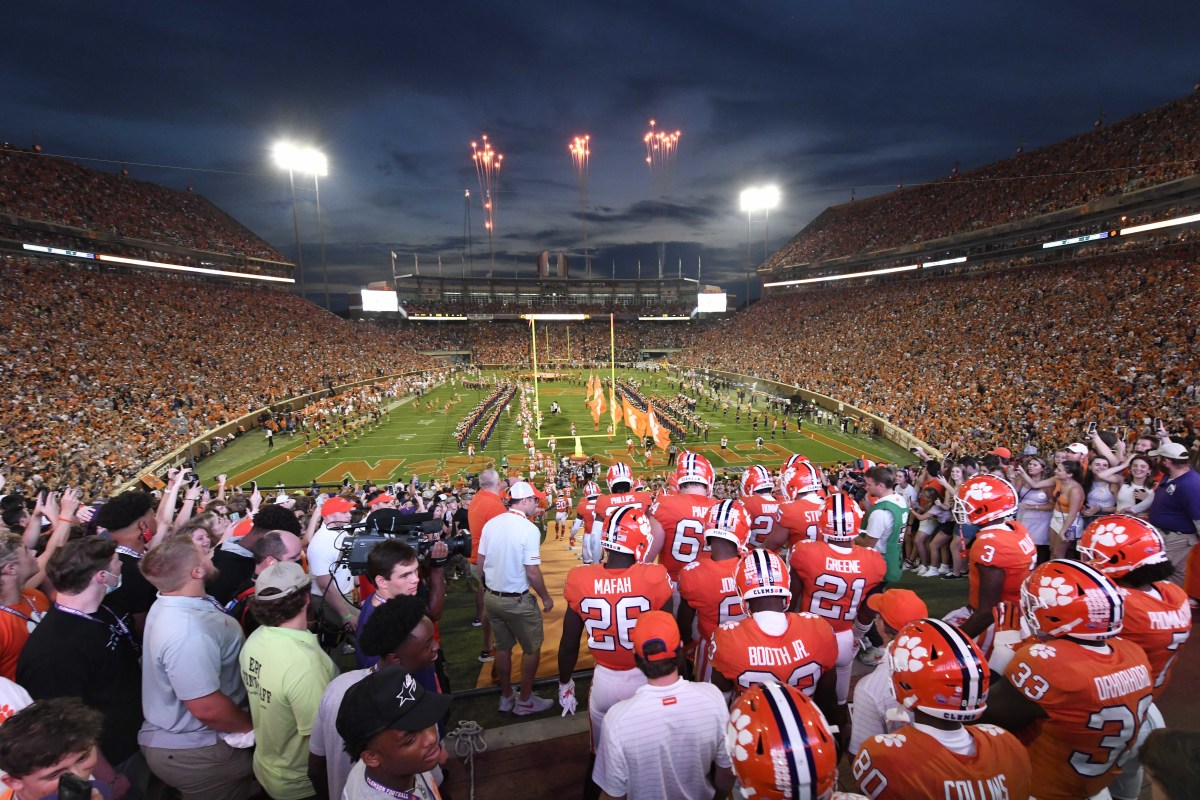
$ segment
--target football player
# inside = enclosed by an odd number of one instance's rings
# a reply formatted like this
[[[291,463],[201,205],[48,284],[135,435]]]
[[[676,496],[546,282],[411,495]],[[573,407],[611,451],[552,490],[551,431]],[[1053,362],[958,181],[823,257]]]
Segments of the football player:
[[[726,745],[729,752],[736,781],[733,796],[769,800],[865,800],[862,795],[836,792],[838,754],[835,740],[823,715],[809,698],[792,686],[770,683],[755,686],[740,696],[733,705],[726,731]]]
[[[775,518],[780,502],[774,495],[774,480],[770,472],[762,465],[753,465],[745,470],[742,476],[740,490],[740,498],[750,516],[751,524],[751,534],[750,543],[752,547],[760,548],[765,547],[768,539],[772,539],[775,523]]]
[[[735,581],[748,618],[718,626],[709,645],[709,660],[712,666],[711,681],[725,692],[742,692],[759,683],[775,682],[795,686],[815,700],[829,718],[841,725],[841,718],[837,716],[835,664],[838,656],[837,640],[827,621],[813,615],[786,612],[791,596],[789,574],[779,555],[760,549],[752,549],[737,563]]]
[[[607,554],[602,564],[576,566],[569,571],[563,589],[567,604],[558,655],[559,677],[559,699],[565,713],[574,713],[577,706],[572,675],[578,660],[581,635],[586,632],[588,647],[596,663],[592,681],[588,709],[593,745],[598,742],[605,713],[613,704],[632,695],[647,679],[636,667],[630,633],[639,615],[651,610],[671,610],[672,587],[665,569],[659,564],[645,563],[652,539],[648,520],[641,511],[631,506],[624,506],[609,518],[601,544]]]
[[[649,514],[654,540],[650,559],[656,558],[667,570],[673,582],[678,581],[681,570],[688,564],[696,560],[705,546],[704,534],[709,511],[717,501],[711,497],[715,474],[710,462],[704,456],[685,452],[678,460],[674,477],[678,479],[678,494],[662,494],[650,505]]]
[[[1124,595],[1112,581],[1087,564],[1057,559],[1038,565],[1022,585],[1021,609],[1036,638],[1019,645],[1005,669],[1003,680],[996,681],[982,722],[995,723],[1020,736],[1026,744],[1034,771],[1031,792],[1040,800],[1063,800],[1092,797],[1106,788],[1117,775],[1131,745],[1135,743],[1153,697],[1153,680],[1149,661],[1139,645],[1119,637],[1124,623]]]
[[[635,490],[632,474],[628,465],[618,462],[608,468],[606,481],[610,493],[598,497],[594,510],[592,527],[589,534],[585,534],[584,541],[583,560],[584,564],[598,562],[600,558],[600,543],[608,518],[616,509],[626,505],[636,505],[644,514],[649,508],[652,502],[648,492]]]
[[[979,642],[985,653],[990,651],[990,629],[993,619],[993,610],[1000,602],[1019,603],[1021,595],[1021,586],[1036,564],[1036,547],[1024,525],[1014,519],[1018,509],[1018,499],[1015,489],[1007,480],[982,473],[969,478],[960,485],[954,503],[954,517],[959,524],[981,526],[968,553],[969,594],[967,606],[950,613],[945,619]]]
[[[797,461],[785,469],[781,480],[783,500],[776,512],[773,532],[766,542],[764,547],[778,552],[785,546],[792,546],[801,541],[807,540],[814,541],[818,539],[818,526],[823,498],[825,493],[820,473],[815,466],[806,461]]]
[[[847,703],[856,644],[855,625],[864,599],[881,589],[887,565],[879,551],[853,544],[861,524],[861,514],[852,499],[843,493],[835,491],[825,499],[821,507],[818,528],[822,541],[801,540],[791,551],[789,560],[793,590],[792,609],[811,613],[827,621],[836,635],[839,652],[836,667],[838,705]],[[859,634],[865,633],[874,614],[867,611]]]
[[[887,660],[897,701],[913,715],[913,723],[890,733],[879,734],[865,741],[853,763],[853,773],[862,791],[873,800],[907,800],[911,798],[951,798],[973,800],[984,798],[1026,798],[1030,796],[1031,760],[1018,737],[995,725],[962,725],[977,720],[986,710],[990,676],[982,651],[971,638],[943,620],[923,619],[904,625],[888,648]]]
[[[593,528],[595,503],[600,494],[600,487],[594,482],[589,481],[584,487],[583,496],[576,508],[576,517],[572,525],[568,546],[573,549],[576,545],[576,538],[578,531],[582,528],[585,533],[585,538]]]
[[[708,659],[708,648],[713,633],[719,625],[739,620],[745,617],[742,601],[737,589],[734,573],[738,561],[746,552],[749,533],[749,522],[744,508],[739,501],[721,500],[711,508],[704,531],[706,544],[710,549],[710,557],[698,559],[685,566],[679,575],[678,590],[679,600],[677,618],[684,645],[692,641],[694,624],[699,638],[699,645],[696,649],[695,677],[696,681],[710,681],[711,665]]]
[[[1080,559],[1115,581],[1124,597],[1125,613],[1121,637],[1141,646],[1150,662],[1153,680],[1152,694],[1158,698],[1167,685],[1172,665],[1190,634],[1191,614],[1187,593],[1169,580],[1173,569],[1166,554],[1162,537],[1152,525],[1138,518],[1121,514],[1097,517],[1083,532],[1077,546]],[[1109,788],[1115,800],[1131,800],[1138,797],[1142,783],[1142,771],[1135,755],[1122,766],[1122,772]],[[1151,730],[1165,726],[1160,711],[1152,703],[1134,749],[1135,753]]]
[[[555,541],[562,541],[566,527],[566,521],[569,505],[569,498],[565,490],[561,490],[554,496],[555,512]]]

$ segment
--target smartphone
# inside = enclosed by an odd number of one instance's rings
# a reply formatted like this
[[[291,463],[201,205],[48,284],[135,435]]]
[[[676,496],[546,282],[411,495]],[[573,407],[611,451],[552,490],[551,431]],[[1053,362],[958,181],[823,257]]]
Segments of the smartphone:
[[[1156,436],[1159,430],[1163,429],[1164,427],[1162,418],[1154,418],[1153,423],[1153,431]]]
[[[252,493],[251,491],[252,495],[253,493],[258,491],[258,486],[256,481],[251,481]]]
[[[1117,430],[1118,441],[1127,441],[1128,431],[1128,426],[1119,426]]]
[[[1097,421],[1092,421],[1088,423],[1086,431],[1086,436],[1090,438],[1095,435],[1097,427]]]
[[[57,797],[61,800],[91,800],[92,794],[92,786],[90,782],[83,779],[72,773],[68,772],[60,776],[57,789]]]

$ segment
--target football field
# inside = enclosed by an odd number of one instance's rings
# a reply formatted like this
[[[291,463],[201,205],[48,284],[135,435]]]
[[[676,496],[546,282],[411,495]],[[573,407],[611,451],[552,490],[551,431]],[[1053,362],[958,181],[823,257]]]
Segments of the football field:
[[[256,480],[262,486],[306,487],[314,480],[326,486],[344,481],[385,483],[407,481],[415,474],[422,483],[434,476],[455,478],[466,472],[475,474],[507,455],[511,470],[525,469],[527,459],[515,413],[519,400],[513,399],[513,414],[503,414],[487,448],[477,451],[473,459],[459,449],[453,435],[457,425],[491,390],[464,389],[446,384],[421,397],[400,400],[378,425],[334,447],[305,446],[303,435],[276,434],[271,450],[258,431],[248,433],[198,465],[198,475],[210,486],[216,474],[228,474],[230,487]],[[799,453],[824,466],[865,456],[880,461],[908,463],[913,456],[889,441],[847,435],[806,422],[802,434],[781,424],[772,440],[769,423],[761,421],[757,432],[746,414],[736,423],[733,408],[724,417],[719,409],[709,411],[702,401],[697,413],[712,424],[708,443],[695,434],[676,444],[682,449],[703,453],[719,472],[738,473],[750,464],[761,463],[775,470],[792,453]],[[546,452],[546,439],[555,436],[559,453],[593,456],[605,466],[617,461],[630,462],[625,443],[629,432],[622,424],[611,438],[604,433],[610,418],[603,414],[598,433],[584,404],[586,375],[577,373],[571,381],[540,382],[539,396],[544,415],[539,449]],[[617,373],[621,377],[644,380],[643,393],[668,397],[677,394],[667,379],[638,370]],[[631,465],[638,476],[663,475],[666,470],[666,455],[657,451],[652,467],[645,467],[640,448]],[[556,400],[562,411],[554,416],[547,411]],[[754,442],[760,433],[765,440],[761,451]],[[721,436],[728,436],[729,446],[723,450],[720,445]],[[578,437],[570,436],[570,424],[575,423]]]

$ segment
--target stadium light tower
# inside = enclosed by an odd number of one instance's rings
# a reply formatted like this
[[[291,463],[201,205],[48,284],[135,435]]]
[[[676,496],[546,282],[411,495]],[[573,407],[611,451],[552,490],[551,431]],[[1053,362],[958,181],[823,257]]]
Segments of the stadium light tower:
[[[294,173],[299,172],[313,175],[315,188],[326,307],[330,311],[330,301],[329,286],[322,218],[320,209],[319,178],[328,175],[328,164],[325,155],[313,148],[301,147],[285,142],[279,142],[273,149],[273,156],[277,166],[288,171],[293,203],[293,216],[301,297],[304,297],[305,290]]]
[[[765,213],[765,220],[769,218],[769,212],[778,206],[781,198],[780,190],[775,186],[763,186],[744,189],[740,194],[740,207],[747,215],[747,262],[746,285],[746,306],[749,307],[751,274],[753,267],[753,263],[751,251],[751,223],[753,214],[759,210]],[[764,231],[764,247],[766,247],[766,235]]]

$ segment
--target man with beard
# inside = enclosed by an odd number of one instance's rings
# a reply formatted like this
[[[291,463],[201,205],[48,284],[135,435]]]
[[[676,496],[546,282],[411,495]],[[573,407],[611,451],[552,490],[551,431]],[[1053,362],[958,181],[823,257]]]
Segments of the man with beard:
[[[143,651],[143,709],[146,719],[138,738],[151,770],[166,783],[180,791],[184,800],[245,800],[249,795],[252,773],[252,751],[231,747],[219,734],[239,734],[252,730],[251,715],[245,710],[246,696],[238,661],[243,640],[239,625],[205,595],[205,581],[217,577],[209,555],[186,536],[175,536],[156,547],[143,558],[139,569],[160,594],[147,615]]]

